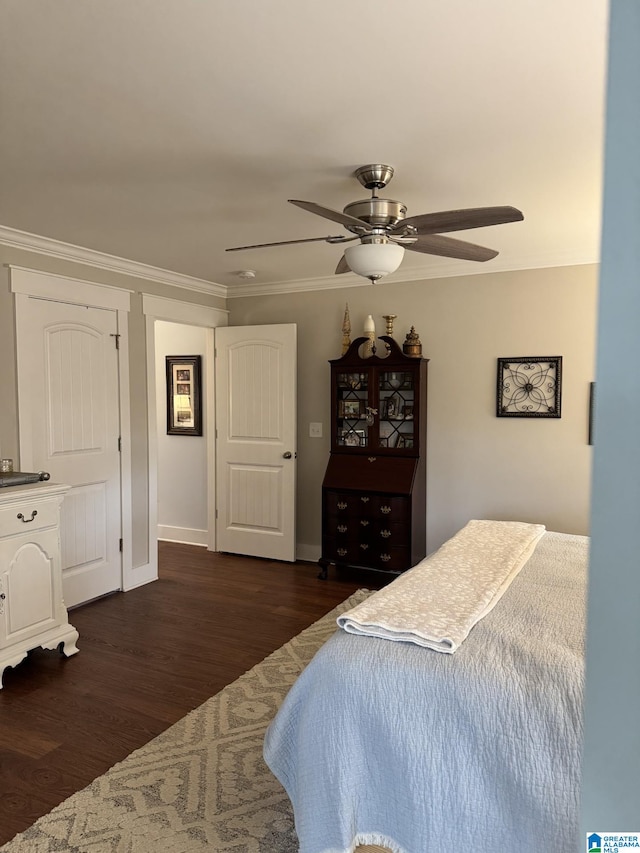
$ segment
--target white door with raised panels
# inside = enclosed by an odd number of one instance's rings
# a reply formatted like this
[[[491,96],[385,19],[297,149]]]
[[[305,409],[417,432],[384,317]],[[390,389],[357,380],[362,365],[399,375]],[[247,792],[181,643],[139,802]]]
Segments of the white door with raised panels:
[[[217,550],[294,562],[295,556],[296,415],[296,324],[280,324],[248,327],[220,327],[215,329],[216,369],[217,473]]]
[[[116,590],[122,587],[120,475],[117,311],[29,297],[17,313],[20,445],[20,468],[25,471],[49,471],[52,481],[72,486],[63,501],[61,515],[61,539],[64,601],[70,607]]]

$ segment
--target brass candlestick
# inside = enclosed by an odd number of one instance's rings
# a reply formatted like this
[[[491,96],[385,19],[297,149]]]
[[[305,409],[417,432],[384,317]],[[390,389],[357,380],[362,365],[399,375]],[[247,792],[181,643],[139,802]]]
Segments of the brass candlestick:
[[[351,324],[349,314],[348,302],[346,303],[342,329],[342,356],[346,353],[351,343],[350,332],[351,334]]]
[[[386,323],[386,335],[392,338],[393,334],[393,322],[398,316],[394,314],[390,314],[388,315],[382,315],[383,319],[385,319]]]

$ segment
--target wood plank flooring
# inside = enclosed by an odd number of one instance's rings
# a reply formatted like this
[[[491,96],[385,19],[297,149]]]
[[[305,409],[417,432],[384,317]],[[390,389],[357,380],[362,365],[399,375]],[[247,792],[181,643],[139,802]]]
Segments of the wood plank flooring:
[[[70,620],[79,632],[80,653],[68,659],[54,651],[35,650],[14,669],[5,670],[0,698],[0,845],[5,843],[71,794],[79,790],[224,687],[359,588],[378,589],[390,577],[373,573],[338,575],[331,566],[328,581],[318,581],[316,564],[302,563],[291,564],[208,552],[203,548],[164,542],[159,543],[159,581],[124,594],[119,593],[70,611]]]

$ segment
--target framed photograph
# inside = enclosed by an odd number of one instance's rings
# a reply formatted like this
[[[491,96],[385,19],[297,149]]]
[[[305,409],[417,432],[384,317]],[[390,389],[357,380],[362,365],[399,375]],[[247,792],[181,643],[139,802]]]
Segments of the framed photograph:
[[[383,417],[389,420],[402,418],[402,407],[400,399],[395,395],[388,398],[384,401],[383,413]]]
[[[167,435],[202,436],[201,371],[201,355],[192,356],[166,356],[167,430]]]
[[[413,448],[413,436],[407,435],[400,433],[398,436],[396,447],[399,448]]]
[[[366,434],[364,430],[343,430],[342,437],[343,435],[343,444],[346,446],[350,446],[357,447],[366,445]]]
[[[340,401],[339,406],[339,417],[347,419],[357,419],[361,418],[363,410],[363,401],[359,399],[345,399]]]
[[[561,382],[562,356],[554,357],[530,357],[498,358],[497,383],[497,417],[506,417],[561,418]]]

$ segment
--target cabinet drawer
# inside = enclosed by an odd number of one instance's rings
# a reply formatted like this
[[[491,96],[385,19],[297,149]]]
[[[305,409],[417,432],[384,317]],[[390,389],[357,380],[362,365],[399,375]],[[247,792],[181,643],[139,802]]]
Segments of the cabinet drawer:
[[[410,502],[408,498],[402,497],[378,496],[375,505],[375,515],[382,520],[386,520],[392,523],[402,523],[407,524],[410,519]]]
[[[410,547],[389,547],[385,544],[369,541],[355,542],[351,540],[338,541],[327,536],[323,541],[323,557],[328,560],[351,565],[398,572],[408,570],[411,566]]]
[[[410,550],[408,547],[383,547],[376,550],[374,557],[376,561],[373,565],[378,568],[393,571],[405,571],[411,567]]]
[[[357,493],[341,493],[328,490],[325,494],[325,506],[328,517],[335,519],[355,518],[358,507],[357,500]]]
[[[403,497],[374,494],[363,492],[339,492],[328,489],[325,493],[325,505],[328,519],[387,519],[391,522],[402,523],[408,523],[410,518],[410,502],[408,498]]]
[[[42,501],[35,500],[31,501],[25,501],[0,508],[0,537],[10,536],[27,533],[58,525],[58,502],[54,500]]]
[[[327,559],[348,564],[363,566],[370,566],[377,565],[377,551],[371,543],[364,541],[360,542],[350,539],[340,540],[327,537],[323,543],[323,556]]]
[[[379,547],[383,549],[392,547],[410,547],[410,527],[406,524],[398,524],[381,521],[376,526],[374,534],[375,540],[379,543]]]

